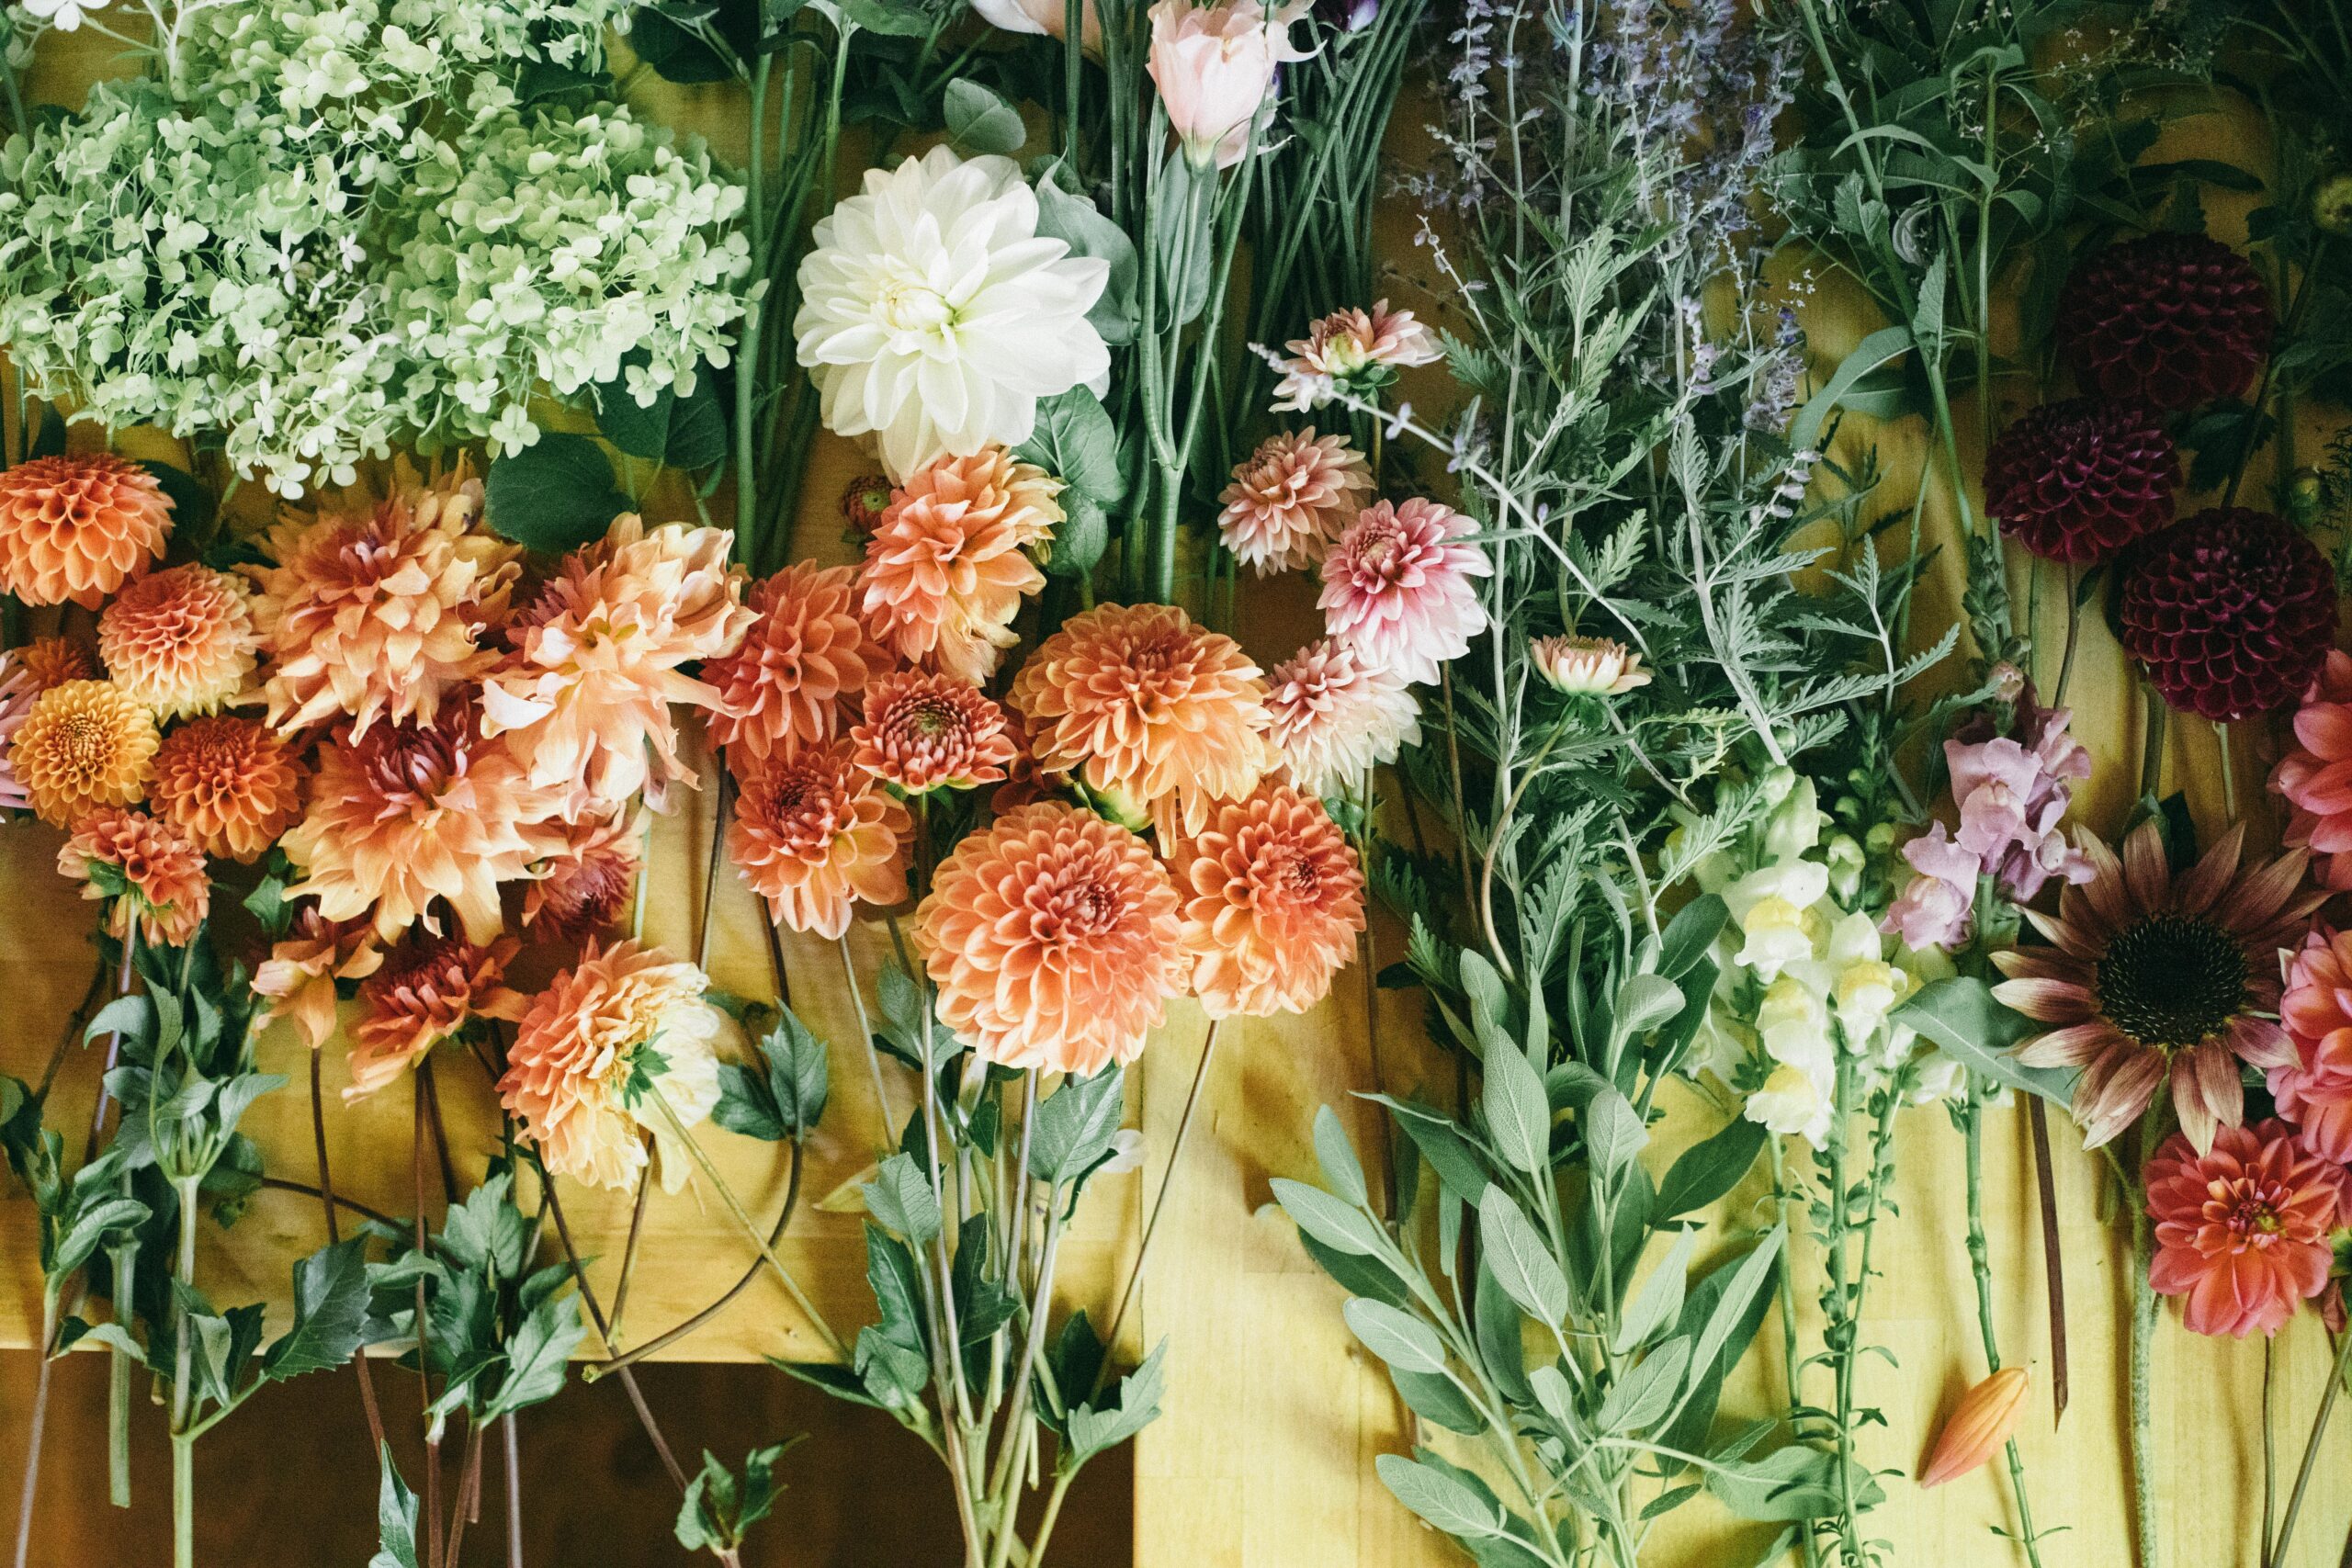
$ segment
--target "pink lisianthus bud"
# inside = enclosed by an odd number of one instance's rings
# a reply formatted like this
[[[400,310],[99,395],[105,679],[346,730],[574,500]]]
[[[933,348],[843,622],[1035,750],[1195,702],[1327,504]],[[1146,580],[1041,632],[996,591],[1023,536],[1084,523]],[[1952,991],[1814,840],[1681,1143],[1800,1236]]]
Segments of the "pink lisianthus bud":
[[[1246,154],[1251,126],[1274,92],[1279,65],[1309,58],[1313,51],[1294,47],[1288,29],[1307,12],[1309,0],[1285,0],[1270,9],[1253,0],[1204,6],[1186,0],[1159,0],[1150,11],[1151,31],[1148,69],[1171,123],[1194,167],[1232,167]]]
[[[1066,0],[971,0],[972,9],[991,25],[1003,30],[1063,39],[1067,36],[1068,10]],[[1102,25],[1096,0],[1082,0],[1081,17],[1082,46],[1088,53],[1100,55],[1102,48]]]

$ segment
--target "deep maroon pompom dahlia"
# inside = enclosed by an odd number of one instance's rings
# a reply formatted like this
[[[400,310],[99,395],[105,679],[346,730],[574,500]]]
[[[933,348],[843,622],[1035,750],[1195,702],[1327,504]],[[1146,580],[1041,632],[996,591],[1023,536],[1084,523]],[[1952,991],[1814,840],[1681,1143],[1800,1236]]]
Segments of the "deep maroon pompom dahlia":
[[[2246,390],[2272,342],[2275,321],[2267,290],[2250,262],[2230,247],[2202,235],[2163,233],[2107,246],[2076,265],[2058,304],[2057,328],[2060,346],[2082,390],[2112,399],[2143,400],[2165,410],[2180,410]]]
[[[2176,525],[2149,540],[2123,584],[2120,613],[2121,639],[2170,705],[2218,722],[2230,722],[2281,708],[2301,698],[2333,643],[2337,616],[2333,570],[2322,552],[2300,532],[2272,513],[2243,508],[2209,509]]]
[[[1984,489],[1986,510],[2031,553],[2046,559],[2086,565],[2106,562],[2126,546],[2171,523],[2175,514],[2173,493],[2178,468],[2177,450],[2154,412],[2143,405],[2092,399],[2076,399],[2038,406],[2009,425],[1994,443],[1986,462]]]

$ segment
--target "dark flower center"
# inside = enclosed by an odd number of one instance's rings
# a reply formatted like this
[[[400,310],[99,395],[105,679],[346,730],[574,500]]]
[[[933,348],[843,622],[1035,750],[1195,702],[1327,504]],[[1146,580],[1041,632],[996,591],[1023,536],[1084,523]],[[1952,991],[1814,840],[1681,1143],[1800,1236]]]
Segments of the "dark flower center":
[[[2228,931],[2201,919],[2167,914],[2149,917],[2118,933],[2098,964],[2097,987],[2100,1008],[2111,1023],[2142,1045],[2166,1051],[2190,1047],[2224,1030],[2245,1004],[2248,972],[2243,948]]]

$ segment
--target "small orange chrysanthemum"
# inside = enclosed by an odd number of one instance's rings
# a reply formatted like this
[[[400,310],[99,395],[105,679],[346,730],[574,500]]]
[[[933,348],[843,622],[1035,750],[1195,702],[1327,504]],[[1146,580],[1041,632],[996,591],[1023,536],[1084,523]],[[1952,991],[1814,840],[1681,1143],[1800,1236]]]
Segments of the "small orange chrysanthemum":
[[[102,611],[98,627],[99,652],[113,682],[127,694],[165,718],[212,712],[240,693],[254,666],[258,643],[243,587],[236,580],[198,563],[153,572],[127,585]]]
[[[253,863],[302,813],[302,783],[309,773],[288,743],[260,721],[223,715],[183,723],[164,737],[156,752],[150,797],[157,813],[215,856]]]
[[[269,957],[258,965],[251,986],[266,1004],[254,1021],[257,1029],[278,1016],[289,1017],[305,1044],[315,1052],[333,1035],[336,1022],[337,980],[357,980],[374,973],[383,961],[382,951],[374,945],[373,928],[368,920],[331,921],[321,916],[315,905],[305,905],[299,912],[289,934],[274,944]]]
[[[656,1143],[656,1171],[665,1190],[675,1190],[687,1174],[672,1123],[689,1128],[705,1118],[719,1096],[715,1046],[731,1032],[727,1016],[703,998],[708,982],[695,966],[629,940],[603,949],[592,943],[576,967],[560,975],[531,1002],[521,1020],[498,1089],[502,1103],[540,1146],[550,1171],[613,1190],[629,1185],[648,1161],[642,1135],[650,1131]]]
[[[673,704],[719,710],[724,702],[712,685],[682,673],[681,665],[719,659],[734,650],[753,618],[741,601],[742,574],[728,562],[733,536],[723,529],[668,525],[649,530],[635,513],[616,518],[604,542],[571,555],[511,630],[515,652],[488,677],[482,697],[483,732],[493,737],[509,731],[535,787],[577,789],[591,810],[610,811],[642,791],[658,809],[670,782],[693,782],[695,772],[679,759]],[[649,767],[649,750],[662,762],[659,773]]]
[[[139,942],[153,946],[180,947],[191,940],[208,915],[209,889],[203,852],[198,845],[141,810],[102,805],[85,815],[59,853],[58,869],[67,879],[83,883],[85,899],[114,898],[107,929],[117,938],[128,938],[135,919]]]
[[[761,761],[802,743],[827,741],[841,730],[842,698],[860,691],[888,662],[888,655],[870,641],[855,607],[854,568],[822,569],[803,561],[753,585],[749,603],[755,618],[737,652],[704,665],[703,679],[718,692],[723,705],[710,716],[709,731],[716,743]]]
[[[1200,831],[1215,801],[1245,796],[1282,759],[1267,735],[1271,724],[1260,670],[1231,638],[1198,626],[1177,606],[1105,604],[1073,618],[1038,648],[1012,682],[1008,701],[1029,722],[1035,755],[1047,773],[1076,772],[1089,789],[1130,820],[1148,811],[1165,843],[1178,834]]]
[[[866,690],[864,720],[851,731],[858,765],[886,782],[915,795],[943,785],[962,789],[1001,781],[1020,750],[1001,707],[974,686],[946,676],[901,671],[878,680]]]
[[[901,847],[912,833],[910,813],[858,765],[846,740],[782,757],[741,783],[741,794],[729,835],[729,851],[745,882],[766,900],[775,919],[793,930],[835,939],[846,932],[857,900],[888,907],[905,899],[908,891]]]
[[[393,1083],[411,1064],[476,1019],[520,1020],[528,999],[500,983],[505,966],[520,945],[513,937],[502,937],[484,949],[453,937],[423,938],[412,933],[357,987],[359,1012],[348,1057],[351,1082],[342,1092],[346,1103],[359,1100]]]
[[[1057,499],[1062,484],[1033,465],[1015,461],[1003,448],[991,446],[969,457],[943,456],[910,477],[883,514],[870,540],[860,576],[863,612],[875,636],[904,659],[978,684],[990,677],[1004,649],[1018,641],[1011,627],[1024,597],[1044,587],[1044,576],[1024,552],[1047,541],[1065,515]]]
[[[93,610],[161,554],[172,525],[172,502],[153,472],[137,464],[106,453],[36,458],[0,472],[0,587],[28,604],[44,605],[71,602]]]
[[[506,744],[480,738],[470,703],[444,703],[435,723],[379,724],[364,737],[322,747],[309,811],[283,840],[288,857],[304,874],[288,897],[315,896],[323,917],[339,922],[371,916],[379,937],[390,941],[421,919],[436,934],[442,928],[431,907],[447,899],[469,941],[486,946],[503,928],[498,885],[526,878],[531,865],[559,849],[562,835],[548,824],[563,802],[561,793],[533,788]]]
[[[483,486],[463,466],[429,489],[405,475],[401,494],[366,510],[345,513],[291,514],[269,534],[265,546],[277,565],[245,569],[259,586],[253,613],[272,661],[265,687],[271,725],[286,733],[348,715],[357,738],[381,719],[434,721],[443,699],[483,674],[496,656],[482,645],[484,627],[503,617],[520,567],[520,550],[478,528]]]
[[[521,924],[536,935],[550,935],[563,942],[578,942],[612,926],[630,901],[639,869],[639,848],[645,832],[640,822],[624,812],[550,825],[561,846],[536,869],[526,892]]]
[[[916,929],[943,1021],[989,1062],[1004,1066],[1091,1075],[1109,1063],[1133,1061],[1170,998],[1182,994],[1188,971],[1175,886],[1141,838],[1099,816],[1057,803],[1025,806],[964,839],[938,870],[932,893],[916,911]]]
[[[1171,868],[1183,902],[1183,937],[1193,961],[1193,987],[1211,1017],[1306,1011],[1322,998],[1365,925],[1364,882],[1352,848],[1319,801],[1276,783],[1238,802],[1217,807],[1204,830],[1179,846]]]
[[[17,660],[37,691],[45,691],[71,681],[101,679],[102,670],[92,652],[82,643],[65,635],[37,638],[15,651]]]
[[[10,753],[16,781],[40,818],[55,827],[70,827],[95,806],[136,804],[145,795],[159,739],[153,714],[107,682],[76,680],[51,689],[35,699],[16,734]]]
[[[1221,539],[1240,562],[1251,566],[1259,576],[1318,566],[1330,547],[1352,523],[1374,487],[1368,463],[1340,434],[1318,436],[1311,427],[1272,434],[1234,468],[1231,481],[1218,497],[1223,505],[1218,520]]]

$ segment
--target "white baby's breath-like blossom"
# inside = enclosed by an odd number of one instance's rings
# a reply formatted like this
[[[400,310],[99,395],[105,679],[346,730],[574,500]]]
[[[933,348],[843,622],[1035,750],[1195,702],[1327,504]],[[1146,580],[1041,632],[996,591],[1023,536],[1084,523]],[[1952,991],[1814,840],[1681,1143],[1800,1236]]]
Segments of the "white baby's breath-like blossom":
[[[1098,385],[1108,376],[1108,348],[1087,317],[1108,280],[1107,261],[1071,255],[1065,242],[1038,234],[1039,204],[1011,159],[991,155],[965,160],[941,146],[889,170],[869,170],[861,194],[842,200],[817,226],[798,275],[803,299],[794,322],[799,361],[820,388],[824,423],[840,435],[876,437],[885,469],[899,479],[942,455],[970,456],[991,443],[1015,447],[1031,437],[1038,401],[1081,385]]]

